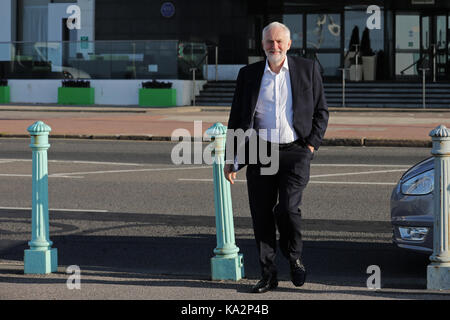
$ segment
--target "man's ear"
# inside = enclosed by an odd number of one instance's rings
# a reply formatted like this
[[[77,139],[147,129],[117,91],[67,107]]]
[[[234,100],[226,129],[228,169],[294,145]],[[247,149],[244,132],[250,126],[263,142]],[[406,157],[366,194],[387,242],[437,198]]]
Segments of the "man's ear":
[[[289,50],[291,46],[292,42],[291,38],[288,43],[288,47],[287,50]]]

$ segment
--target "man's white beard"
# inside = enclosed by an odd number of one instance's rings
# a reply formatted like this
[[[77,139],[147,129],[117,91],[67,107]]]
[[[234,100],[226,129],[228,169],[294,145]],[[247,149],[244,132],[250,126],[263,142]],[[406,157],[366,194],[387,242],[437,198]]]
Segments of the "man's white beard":
[[[272,63],[277,64],[283,61],[286,56],[284,53],[279,54],[275,55],[270,53],[270,52],[267,51],[265,52],[268,60]]]

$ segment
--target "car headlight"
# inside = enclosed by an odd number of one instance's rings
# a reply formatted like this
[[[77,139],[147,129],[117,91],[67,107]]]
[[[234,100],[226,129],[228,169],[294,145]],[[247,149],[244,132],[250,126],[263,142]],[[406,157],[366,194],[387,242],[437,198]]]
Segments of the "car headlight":
[[[398,227],[400,235],[403,240],[418,241],[423,241],[428,233],[429,229],[425,227]]]
[[[433,191],[434,187],[434,170],[429,170],[412,178],[407,180],[401,184],[401,192],[406,195],[424,195],[429,193]]]

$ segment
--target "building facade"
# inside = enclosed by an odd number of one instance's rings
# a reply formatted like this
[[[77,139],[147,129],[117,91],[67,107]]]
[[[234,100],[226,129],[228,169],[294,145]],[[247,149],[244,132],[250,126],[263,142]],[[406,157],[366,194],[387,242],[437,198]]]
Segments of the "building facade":
[[[340,79],[344,67],[350,80],[372,81],[376,80],[417,81],[425,68],[427,77],[436,81],[450,81],[450,0],[276,0],[97,0],[59,1],[41,0],[3,0],[0,5],[0,77],[14,78],[29,77],[32,68],[36,77],[57,77],[71,72],[73,77],[110,78],[134,79],[149,78],[187,78],[192,68],[204,69],[204,64],[241,66],[262,59],[261,40],[263,27],[274,20],[285,23],[291,30],[292,46],[289,54],[309,57],[319,60],[325,78],[329,80]],[[68,21],[74,23],[77,12],[67,10],[70,5],[78,5],[80,28],[68,28]],[[364,75],[359,75],[357,70],[364,70]],[[205,77],[204,71],[198,77]]]

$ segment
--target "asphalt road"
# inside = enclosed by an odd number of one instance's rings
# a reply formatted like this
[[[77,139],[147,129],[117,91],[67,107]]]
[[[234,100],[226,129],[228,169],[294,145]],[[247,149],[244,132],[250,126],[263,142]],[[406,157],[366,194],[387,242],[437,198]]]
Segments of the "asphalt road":
[[[200,164],[173,165],[170,154],[176,143],[118,141],[61,140],[54,139],[48,153],[49,161],[49,190],[51,239],[59,251],[59,263],[66,266],[73,264],[98,268],[113,268],[167,275],[188,275],[206,280],[209,276],[209,259],[215,246],[215,229],[211,166]],[[317,284],[365,286],[368,275],[366,270],[369,265],[378,265],[382,271],[382,288],[407,289],[424,289],[426,285],[426,273],[427,257],[397,249],[391,243],[389,207],[390,193],[403,172],[412,165],[429,156],[430,150],[423,148],[404,148],[322,147],[312,162],[311,179],[304,196],[302,208],[305,264],[310,271],[309,280]],[[0,139],[0,260],[20,262],[29,237],[31,190],[31,153],[28,139]],[[241,172],[232,190],[236,242],[245,257],[246,278],[255,280],[259,275],[247,198],[244,172]],[[289,280],[287,263],[280,258],[280,279]]]
[[[206,164],[193,164],[173,165],[170,154],[176,143],[69,140],[60,140],[54,139],[48,152],[49,164],[49,199],[51,209],[106,210],[110,212],[194,216],[214,216],[212,201],[213,197],[212,168]],[[304,196],[303,218],[310,219],[372,221],[389,221],[389,199],[391,190],[405,169],[430,155],[427,148],[399,148],[323,147],[317,153],[312,163],[311,180]],[[3,182],[0,186],[0,207],[30,207],[31,183],[31,152],[26,139],[0,139],[0,176]],[[238,217],[249,217],[245,179],[245,170],[238,173],[238,181],[232,188],[234,215]]]

